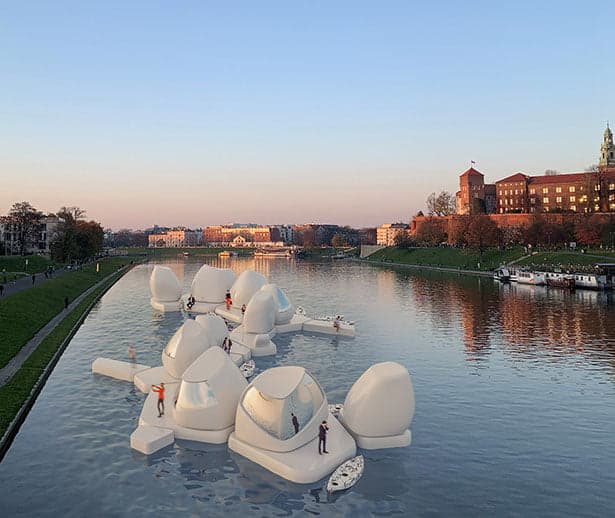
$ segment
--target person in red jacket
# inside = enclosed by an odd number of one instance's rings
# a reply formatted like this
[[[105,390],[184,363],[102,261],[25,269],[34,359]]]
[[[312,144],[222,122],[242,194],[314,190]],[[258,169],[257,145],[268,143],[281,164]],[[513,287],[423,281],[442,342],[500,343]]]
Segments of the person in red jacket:
[[[152,388],[153,392],[157,392],[158,394],[158,400],[157,407],[159,412],[159,416],[157,417],[161,417],[164,413],[164,394],[165,390],[164,383],[160,383],[160,385],[152,385]]]
[[[225,298],[226,308],[227,311],[230,310],[230,309],[232,305],[232,301],[230,291],[227,291]]]

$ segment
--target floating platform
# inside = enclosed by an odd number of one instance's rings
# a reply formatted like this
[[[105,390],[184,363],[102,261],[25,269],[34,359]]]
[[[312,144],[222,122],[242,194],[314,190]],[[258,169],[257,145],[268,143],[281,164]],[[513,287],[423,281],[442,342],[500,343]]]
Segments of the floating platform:
[[[303,325],[303,332],[309,332],[350,337],[355,337],[355,327],[354,325],[344,321],[339,322],[339,326],[337,329],[334,325],[334,320],[316,319],[307,320]]]
[[[318,437],[298,448],[289,452],[276,452],[260,448],[246,443],[237,439],[235,433],[231,433],[228,440],[229,448],[233,451],[262,466],[272,472],[292,482],[304,484],[315,482],[330,474],[341,464],[356,455],[356,444],[352,437],[338,421],[329,414],[328,422],[327,445],[328,454],[318,454]]]
[[[184,303],[185,310],[191,313],[199,313],[204,314],[209,313],[213,313],[220,304],[221,303],[196,302],[194,304],[191,308],[188,308],[187,299]]]
[[[158,451],[174,443],[174,432],[171,430],[149,426],[140,426],[131,434],[130,441],[130,447],[146,455],[149,455]]]
[[[231,306],[231,310],[227,310],[225,304],[217,306],[214,312],[226,320],[234,323],[241,324],[243,321],[243,315],[240,309]]]
[[[312,320],[304,315],[298,314],[294,314],[290,322],[286,324],[275,325],[275,331],[278,333],[299,332],[303,330],[303,327],[305,323]]]
[[[159,428],[172,431],[175,439],[179,439],[197,441],[215,444],[224,444],[234,429],[234,425],[218,430],[200,430],[184,427],[177,424],[175,418],[175,403],[180,384],[165,385],[165,413],[162,417],[158,417],[158,411],[157,407],[158,397],[158,393],[150,392],[144,404],[139,419],[139,427],[150,427]]]
[[[102,375],[117,379],[124,381],[133,382],[135,375],[146,370],[150,369],[150,366],[129,362],[122,361],[99,357],[92,364],[91,368],[93,373]]]
[[[133,381],[136,387],[143,393],[149,393],[151,390],[151,385],[157,385],[162,382],[166,384],[179,383],[180,380],[173,377],[167,373],[163,366],[160,366],[151,368],[138,372],[134,377]]]
[[[158,301],[151,297],[150,302],[151,306],[156,310],[162,312],[177,312],[181,311],[183,305],[181,300],[173,301]]]

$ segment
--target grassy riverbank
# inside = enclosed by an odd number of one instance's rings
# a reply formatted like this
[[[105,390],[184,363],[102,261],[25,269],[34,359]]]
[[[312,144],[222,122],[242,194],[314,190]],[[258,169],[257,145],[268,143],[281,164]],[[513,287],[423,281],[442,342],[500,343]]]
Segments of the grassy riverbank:
[[[64,308],[64,298],[67,297],[71,301],[92,286],[108,275],[118,270],[121,265],[128,263],[132,259],[125,257],[114,257],[99,260],[100,272],[96,273],[96,263],[85,266],[82,269],[70,272],[39,285],[0,299],[0,368],[5,366],[8,362],[40,329]]]
[[[487,271],[492,270],[504,263],[518,259],[524,255],[523,247],[516,247],[512,249],[503,251],[494,249],[485,251],[482,256],[477,252],[472,250],[448,247],[420,248],[413,248],[409,249],[392,247],[388,247],[379,251],[368,257],[367,261],[417,265],[422,266],[453,268],[468,270]]]
[[[591,253],[583,254],[579,252],[538,252],[529,257],[522,259],[516,265],[538,270],[563,268],[564,269],[570,269],[576,271],[590,270],[596,263],[605,262],[615,262],[615,253],[611,252],[605,252],[598,254]]]
[[[24,404],[45,369],[65,340],[69,337],[75,326],[94,301],[100,296],[124,274],[118,271],[76,306],[62,321],[41,343],[38,348],[34,351],[17,372],[4,386],[0,387],[0,424],[0,437],[4,434],[10,424]]]
[[[47,270],[51,266],[56,267],[60,265],[45,257],[37,256],[34,255],[25,257],[19,256],[0,256],[0,283],[4,282],[4,276],[6,273],[7,281],[11,281],[21,277],[35,273],[41,273]],[[26,259],[28,263],[26,266]]]

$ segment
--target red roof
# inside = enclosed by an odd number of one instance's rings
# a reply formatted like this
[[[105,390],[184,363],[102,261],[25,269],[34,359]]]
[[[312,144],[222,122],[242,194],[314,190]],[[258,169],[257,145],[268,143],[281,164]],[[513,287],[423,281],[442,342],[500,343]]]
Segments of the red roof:
[[[529,183],[536,184],[545,184],[562,183],[579,182],[586,181],[591,173],[571,173],[565,174],[549,175],[535,176],[529,177]]]
[[[484,175],[472,167],[470,168],[462,174],[461,173],[460,177],[471,176],[479,176],[483,177]]]
[[[497,181],[496,183],[509,182],[524,181],[529,178],[532,178],[522,173],[519,172],[503,179]]]

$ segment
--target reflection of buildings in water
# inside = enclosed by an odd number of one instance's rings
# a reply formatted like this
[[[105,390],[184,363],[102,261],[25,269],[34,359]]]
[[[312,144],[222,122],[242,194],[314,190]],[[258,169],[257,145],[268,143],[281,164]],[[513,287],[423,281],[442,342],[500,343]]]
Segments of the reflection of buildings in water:
[[[542,354],[546,352],[571,353],[590,351],[598,348],[602,351],[606,342],[615,343],[607,322],[615,318],[609,303],[609,294],[584,290],[571,291],[513,284],[508,297],[503,297],[501,301],[501,325],[505,349],[511,352],[529,355]]]

